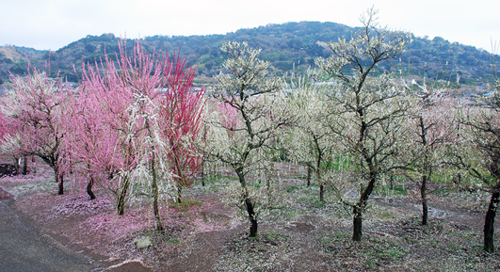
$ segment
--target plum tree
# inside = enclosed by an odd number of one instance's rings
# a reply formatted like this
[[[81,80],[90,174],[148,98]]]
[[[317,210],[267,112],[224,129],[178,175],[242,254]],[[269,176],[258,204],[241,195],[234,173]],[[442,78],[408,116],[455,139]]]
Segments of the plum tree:
[[[76,128],[75,151],[87,169],[91,171],[91,178],[100,176],[100,180],[117,197],[117,214],[123,214],[125,202],[131,188],[139,188],[143,185],[151,189],[150,193],[140,192],[151,196],[158,230],[162,230],[158,207],[159,194],[170,188],[177,187],[178,195],[176,199],[180,200],[180,186],[187,183],[189,177],[196,174],[201,163],[201,156],[193,146],[202,125],[201,115],[204,103],[204,88],[196,93],[192,87],[195,70],[185,67],[185,61],[175,54],[172,60],[168,54],[161,59],[153,54],[147,54],[137,43],[132,56],[128,56],[120,43],[120,53],[117,57],[117,65],[108,56],[100,65],[90,66],[84,69],[84,79],[80,94],[80,119]],[[150,181],[150,185],[145,185],[142,181]],[[176,184],[171,184],[175,178]]]
[[[217,100],[217,104],[221,118],[211,123],[212,128],[220,132],[214,134],[219,136],[216,147],[211,153],[222,162],[230,165],[237,175],[240,186],[240,198],[250,223],[250,237],[256,237],[258,226],[257,217],[258,213],[255,200],[250,195],[248,174],[262,167],[267,157],[264,151],[270,148],[273,142],[276,131],[292,121],[287,111],[287,107],[282,103],[278,107],[278,103],[283,102],[279,93],[284,85],[280,78],[265,76],[270,63],[259,59],[260,50],[248,48],[247,43],[229,42],[222,45],[221,50],[228,54],[229,58],[225,60],[224,65],[226,72],[216,77],[221,85],[210,94]]]
[[[496,81],[495,89],[491,96],[486,98],[478,98],[476,106],[465,107],[460,123],[462,124],[460,132],[461,139],[457,144],[453,154],[454,163],[461,168],[467,171],[470,176],[479,181],[483,185],[483,189],[491,194],[489,205],[486,213],[483,233],[484,233],[483,249],[487,252],[494,253],[494,224],[497,208],[500,202],[500,105],[500,82]]]
[[[322,174],[325,170],[322,164],[331,161],[334,145],[334,141],[328,128],[322,124],[322,116],[327,110],[329,106],[328,97],[324,88],[315,86],[315,81],[312,72],[307,75],[291,82],[290,89],[294,90],[290,95],[291,107],[295,113],[297,123],[287,132],[287,139],[284,141],[291,158],[295,161],[304,164],[308,167],[308,187],[310,183],[311,170],[315,172],[317,181],[319,186],[319,197],[320,201],[324,201],[325,184],[325,179]]]
[[[193,178],[200,170],[202,163],[202,152],[197,148],[196,143],[203,127],[202,115],[205,102],[204,96],[206,92],[204,88],[194,92],[193,85],[193,81],[195,74],[195,68],[186,68],[186,60],[181,59],[179,53],[176,57],[175,53],[172,61],[168,61],[163,68],[163,73],[164,79],[163,86],[164,90],[162,94],[159,106],[159,119],[161,122],[161,135],[167,140],[170,147],[167,155],[171,163],[171,169],[174,174],[178,189],[177,202],[181,203],[181,190],[183,186],[188,186]]]
[[[48,78],[46,74],[30,68],[26,77],[12,76],[13,88],[2,100],[1,110],[7,125],[4,130],[2,148],[19,157],[34,155],[39,157],[55,171],[55,180],[58,185],[58,194],[64,194],[64,176],[68,166],[68,155],[66,141],[67,134],[64,124],[69,102],[72,98],[71,89],[63,84],[62,80],[55,80]]]
[[[339,145],[346,154],[356,161],[359,169],[358,178],[360,193],[356,201],[343,201],[352,208],[353,214],[353,240],[360,241],[362,234],[362,215],[366,208],[367,201],[378,181],[394,167],[391,159],[395,154],[398,145],[397,136],[401,129],[401,122],[408,108],[408,103],[403,99],[404,91],[396,85],[388,74],[378,70],[378,65],[400,55],[410,40],[408,33],[392,31],[386,28],[380,28],[376,21],[376,12],[373,8],[360,18],[364,26],[348,40],[344,39],[327,44],[333,54],[327,59],[320,58],[315,61],[321,70],[339,83],[332,91],[331,98],[334,105],[329,112],[325,114],[324,122],[335,136]],[[374,72],[381,75],[373,77]]]
[[[416,84],[418,90],[412,91],[410,87],[406,86],[411,93],[413,98],[413,104],[410,118],[406,124],[406,128],[409,133],[407,135],[408,154],[407,163],[413,166],[406,169],[417,173],[420,178],[420,189],[422,208],[422,225],[428,224],[428,204],[427,187],[433,176],[435,170],[445,162],[445,151],[448,145],[456,142],[457,128],[457,124],[454,117],[454,103],[450,98],[442,96],[445,91],[441,89],[429,89],[424,82],[423,86]]]

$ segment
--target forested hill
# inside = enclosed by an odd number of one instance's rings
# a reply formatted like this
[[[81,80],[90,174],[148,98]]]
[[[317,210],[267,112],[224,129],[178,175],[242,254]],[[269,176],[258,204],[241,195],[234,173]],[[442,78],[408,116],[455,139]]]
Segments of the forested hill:
[[[328,57],[330,53],[325,42],[336,41],[341,37],[348,37],[356,29],[341,24],[326,22],[291,22],[283,24],[272,24],[249,29],[243,29],[223,35],[189,36],[154,36],[141,39],[141,44],[151,52],[156,48],[156,52],[168,50],[171,54],[180,49],[181,55],[187,59],[188,65],[197,65],[197,80],[211,82],[213,76],[221,71],[221,65],[225,57],[219,47],[223,42],[232,40],[246,41],[253,47],[262,48],[261,58],[271,62],[278,74],[283,75],[292,70],[303,71],[310,67],[314,67],[314,59],[318,57]],[[456,43],[451,43],[441,37],[429,38],[413,37],[413,41],[399,60],[394,61],[386,67],[412,77],[456,82],[458,76],[461,84],[482,85],[492,79],[499,71],[500,57],[474,47]],[[53,76],[58,71],[70,81],[78,81],[83,61],[92,63],[102,57],[105,51],[112,56],[118,51],[118,42],[120,38],[110,34],[104,34],[100,36],[88,36],[72,43],[54,52],[43,51],[13,46],[0,47],[0,80],[7,81],[10,73],[21,74],[27,70],[26,54],[37,68],[44,68],[46,63],[50,63],[50,71]],[[135,42],[127,40],[127,48],[131,48]],[[78,70],[75,74],[73,66]]]

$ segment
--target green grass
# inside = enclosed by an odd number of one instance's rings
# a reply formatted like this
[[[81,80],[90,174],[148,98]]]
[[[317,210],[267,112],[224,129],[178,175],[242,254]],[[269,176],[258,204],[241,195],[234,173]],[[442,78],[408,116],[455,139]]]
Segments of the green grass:
[[[406,252],[404,249],[396,248],[394,249],[390,249],[384,252],[378,253],[376,254],[380,257],[385,258],[398,259],[403,257]]]
[[[375,187],[374,191],[379,194],[382,195],[401,195],[403,196],[408,194],[409,192],[409,190],[403,185],[399,185],[393,186],[392,190],[389,185],[385,185],[387,186],[381,186]]]
[[[201,207],[201,206],[203,203],[203,201],[191,200],[184,199],[181,203],[174,202],[170,204],[170,208],[173,208],[178,211],[187,212],[189,209],[190,208],[195,205]]]
[[[308,194],[312,191],[317,191],[319,187],[317,183],[313,183],[309,186],[307,186],[307,184],[294,185],[286,186],[285,190],[289,193],[303,193]]]
[[[357,168],[355,164],[353,162],[352,158],[345,156],[337,156],[329,162],[325,162],[321,164],[321,168],[328,168],[332,170],[356,170]]]

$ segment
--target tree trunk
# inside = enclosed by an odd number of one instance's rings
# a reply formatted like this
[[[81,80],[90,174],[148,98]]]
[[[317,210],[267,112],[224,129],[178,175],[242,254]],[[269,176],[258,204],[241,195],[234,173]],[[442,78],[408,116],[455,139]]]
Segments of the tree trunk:
[[[250,230],[249,237],[256,237],[257,235],[258,227],[258,223],[255,217],[254,206],[250,199],[247,197],[245,201],[245,204],[247,211],[250,223]]]
[[[176,183],[178,184],[177,191],[177,203],[182,203],[182,191],[181,182]]]
[[[319,167],[320,163],[318,161],[318,165],[316,169],[316,173],[319,186],[320,191],[319,192],[319,197],[321,202],[324,202],[324,185],[323,181],[321,177],[320,169]]]
[[[174,160],[174,166],[175,174],[177,174],[177,193],[178,191],[177,199],[177,203],[181,203],[182,201],[182,194],[181,196],[182,190],[182,186],[186,186],[187,184],[181,167],[181,163],[179,161],[177,153],[177,149],[174,147],[172,149]]]
[[[124,214],[125,206],[125,202],[128,189],[129,185],[129,180],[127,176],[125,179],[124,185],[123,183],[118,199],[117,207],[117,211],[118,215],[122,215]]]
[[[32,164],[32,173],[35,174],[36,174],[36,160],[35,156],[32,156],[32,160],[31,158]]]
[[[311,183],[311,171],[312,173],[311,167],[308,163],[307,165],[307,186],[310,187]]]
[[[58,195],[63,195],[64,193],[64,182],[62,177],[60,177],[60,180],[58,184]]]
[[[365,190],[362,187],[360,198],[357,204],[353,208],[353,241],[360,241],[362,236],[362,214],[367,204],[368,199],[372,192],[376,181],[376,175],[373,173],[370,174],[371,178]]]
[[[202,186],[205,186],[205,162],[203,159],[201,166],[201,178]]]
[[[63,195],[64,193],[64,179],[63,174],[59,171],[58,167],[54,167],[55,176],[56,182],[58,185],[58,195]]]
[[[27,175],[28,172],[27,167],[27,159],[25,155],[23,158],[23,162],[22,175]]]
[[[153,151],[151,163],[152,178],[152,186],[153,204],[153,208],[154,214],[156,221],[156,225],[155,227],[157,231],[163,231],[163,229],[161,221],[161,216],[159,212],[158,201],[159,196],[159,192],[157,178],[157,173],[155,165],[155,154]]]
[[[324,202],[324,186],[323,182],[320,182],[320,201],[323,202]]]
[[[494,251],[494,247],[493,243],[494,237],[494,223],[496,212],[497,207],[500,200],[499,198],[500,194],[499,192],[495,191],[494,190],[491,197],[490,202],[487,213],[486,213],[484,229],[484,244],[483,248],[486,252],[493,253]]]
[[[243,169],[241,168],[235,168],[235,170],[238,176],[240,184],[242,187],[242,197],[244,201],[250,223],[250,230],[249,237],[256,237],[257,235],[258,228],[258,224],[254,208],[254,204],[249,197],[246,185],[245,177],[243,173]]]
[[[422,178],[421,190],[422,208],[422,225],[427,225],[428,221],[428,214],[427,195],[426,191],[427,185],[427,175],[423,175]]]
[[[14,158],[15,162],[14,162],[13,166],[14,164],[17,173],[21,172],[20,171],[20,165],[19,158],[15,157]]]
[[[96,197],[94,193],[92,192],[92,188],[94,183],[94,179],[95,178],[91,177],[87,186],[87,194],[89,195],[90,199],[91,200],[97,199],[96,198]]]
[[[353,241],[360,241],[362,236],[362,209],[358,207],[354,207],[353,210]]]

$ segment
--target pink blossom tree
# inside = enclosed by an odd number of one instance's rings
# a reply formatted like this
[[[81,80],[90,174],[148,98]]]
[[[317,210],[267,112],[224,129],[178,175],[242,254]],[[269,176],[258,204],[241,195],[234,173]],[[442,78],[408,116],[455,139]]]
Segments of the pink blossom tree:
[[[131,58],[128,55],[120,42],[120,53],[117,57],[118,61],[116,64],[106,56],[105,60],[94,66],[89,65],[83,69],[83,81],[80,96],[80,118],[85,119],[80,121],[75,128],[77,138],[73,142],[75,152],[90,175],[89,187],[97,181],[117,198],[117,211],[119,215],[123,215],[134,172],[141,160],[139,151],[143,150],[142,146],[146,133],[144,114],[139,114],[134,106],[140,96],[156,97],[155,90],[160,87],[160,71],[153,71],[155,61],[141,50],[138,43]],[[155,183],[151,187],[156,188]]]
[[[85,169],[91,173],[88,187],[97,180],[117,197],[117,214],[123,214],[125,201],[131,189],[142,187],[133,185],[148,180],[155,216],[158,230],[162,229],[158,206],[159,192],[168,187],[174,187],[169,182],[173,176],[178,187],[187,182],[189,176],[195,174],[201,163],[200,155],[196,154],[193,144],[201,128],[201,116],[204,90],[193,92],[192,85],[195,70],[185,68],[185,62],[177,56],[171,60],[168,55],[159,59],[154,54],[147,54],[137,43],[130,57],[120,43],[120,53],[116,64],[108,57],[98,65],[84,67],[84,79],[80,93],[79,114],[81,121],[75,125],[75,151]]]
[[[71,140],[67,141],[72,155],[72,164],[80,166],[76,168],[79,171],[82,177],[87,176],[88,178],[86,189],[90,199],[95,199],[96,197],[92,190],[93,186],[97,183],[102,186],[106,187],[107,191],[115,192],[119,189],[113,187],[115,183],[109,182],[119,172],[116,168],[121,157],[121,153],[116,154],[116,144],[118,140],[118,133],[107,126],[103,121],[103,114],[102,109],[99,104],[94,104],[97,100],[90,97],[93,93],[81,92],[79,99],[73,101],[72,110],[68,117],[71,121],[65,123],[68,127],[67,129],[70,133]]]
[[[72,98],[71,91],[64,86],[62,80],[54,80],[47,77],[45,73],[32,69],[26,77],[12,76],[13,88],[2,101],[1,109],[5,123],[10,125],[3,127],[4,132],[2,146],[4,150],[8,150],[18,158],[33,155],[38,156],[55,171],[55,179],[58,184],[58,194],[64,194],[64,176],[68,163],[68,154],[65,140],[67,136],[63,123],[69,102]]]

